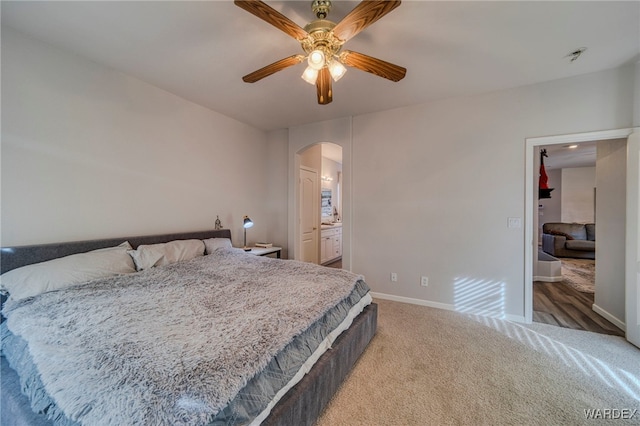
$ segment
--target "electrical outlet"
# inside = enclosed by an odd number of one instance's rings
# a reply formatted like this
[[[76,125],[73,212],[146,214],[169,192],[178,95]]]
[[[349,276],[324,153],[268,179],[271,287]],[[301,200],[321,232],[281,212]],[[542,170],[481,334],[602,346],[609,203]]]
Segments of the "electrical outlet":
[[[428,277],[426,276],[422,276],[421,279],[421,286],[427,287],[428,285]]]
[[[397,273],[392,272],[391,274],[391,278],[390,278],[392,282],[397,282],[398,280]]]

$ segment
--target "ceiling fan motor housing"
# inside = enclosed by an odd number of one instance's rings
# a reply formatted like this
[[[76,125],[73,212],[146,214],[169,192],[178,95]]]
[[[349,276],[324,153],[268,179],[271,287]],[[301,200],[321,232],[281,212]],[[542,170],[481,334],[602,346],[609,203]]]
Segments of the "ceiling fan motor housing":
[[[322,51],[326,58],[332,58],[338,53],[344,43],[336,37],[331,30],[337,25],[330,21],[322,19],[317,19],[306,25],[304,28],[306,32],[310,35],[300,41],[302,49],[308,54],[315,50],[319,50]]]
[[[332,5],[330,0],[314,0],[312,3],[312,10],[318,19],[325,19],[330,11]]]

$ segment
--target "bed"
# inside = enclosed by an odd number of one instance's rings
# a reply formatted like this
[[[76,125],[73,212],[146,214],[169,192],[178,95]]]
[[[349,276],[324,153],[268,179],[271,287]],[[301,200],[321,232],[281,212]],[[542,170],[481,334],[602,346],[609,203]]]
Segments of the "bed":
[[[299,262],[258,257],[234,249],[216,248],[215,243],[209,254],[198,258],[145,269],[122,276],[99,279],[16,301],[3,299],[3,348],[1,360],[2,398],[2,424],[67,425],[93,422],[87,412],[94,410],[104,424],[122,423],[129,410],[138,417],[135,423],[313,425],[376,332],[377,310],[361,277],[349,278],[349,273]],[[200,341],[213,328],[196,323],[183,324],[175,319],[177,315],[190,321],[199,318],[200,307],[214,305],[216,310],[231,311],[233,321],[238,321],[238,310],[260,315],[249,303],[260,304],[261,292],[282,294],[278,299],[286,299],[290,293],[302,293],[320,278],[328,284],[319,291],[336,306],[323,307],[316,301],[305,301],[315,313],[283,311],[252,319],[252,330],[238,334],[254,336],[248,343],[230,347],[235,359],[224,363],[216,358],[220,345]],[[100,249],[113,248],[128,240],[136,268],[144,261],[142,248],[175,241],[230,241],[230,230],[207,231],[17,247],[2,248],[1,269],[2,274],[24,266]],[[70,353],[90,359],[78,369],[100,375],[99,389],[89,400],[98,402],[105,394],[115,401],[98,408],[85,401],[76,403],[85,396],[80,380],[75,391],[50,390],[56,397],[47,394],[52,385],[75,379],[61,364],[50,359],[64,359]],[[119,371],[128,371],[117,363],[114,370],[103,371],[103,366],[118,361],[119,350],[130,350],[132,339],[125,340],[119,328],[136,331],[142,341],[163,342],[135,353],[145,367],[118,378]],[[133,312],[139,313],[151,308],[162,310],[128,320],[143,323],[146,318],[155,318],[151,327],[160,330],[162,336],[146,335],[129,324],[119,325]],[[181,391],[179,398],[163,388],[138,391],[143,382],[151,381],[158,375],[166,375]],[[161,406],[174,407],[167,414],[154,407],[140,407],[126,396],[124,389],[150,395]],[[29,370],[20,363],[31,363],[48,385],[36,393],[31,389],[38,378],[22,378],[15,370]],[[222,298],[222,293],[232,293],[227,286],[231,283],[251,289],[236,307]],[[64,316],[82,308],[96,313],[97,317],[79,325]],[[203,359],[181,356],[183,348],[193,346],[208,348]],[[265,370],[241,379],[237,364],[258,365]],[[293,277],[301,283],[295,292],[279,289],[274,281],[284,282]],[[74,334],[101,341],[96,348],[70,340]],[[190,275],[192,271],[199,277],[229,280],[209,290],[204,278],[195,280]],[[343,278],[355,281],[347,296],[339,284],[330,284]],[[223,380],[224,386],[215,381],[222,370],[230,370],[235,378]],[[67,350],[81,351],[58,353],[59,347],[51,344],[52,335]],[[275,335],[274,329],[287,329],[293,337]],[[248,400],[251,408],[235,407],[239,400]],[[298,319],[306,316],[316,318],[310,326]],[[190,331],[173,338],[169,330],[185,330]],[[300,347],[300,354],[288,355],[291,346]],[[145,298],[130,296],[132,289],[143,293]],[[269,309],[278,309],[278,301],[266,303]],[[198,306],[185,305],[183,300],[197,300]],[[109,325],[109,333],[93,323]],[[281,367],[286,373],[269,370],[273,366]],[[119,409],[104,414],[110,404]],[[211,393],[218,405],[208,404]],[[204,317],[204,325],[218,320]],[[277,376],[276,385],[265,381]],[[34,413],[32,405],[41,411],[47,413]],[[312,280],[305,285],[301,277]],[[20,351],[21,344],[31,350]],[[226,274],[233,270],[233,280]],[[184,288],[175,283],[184,281]],[[15,353],[8,356],[8,347]]]

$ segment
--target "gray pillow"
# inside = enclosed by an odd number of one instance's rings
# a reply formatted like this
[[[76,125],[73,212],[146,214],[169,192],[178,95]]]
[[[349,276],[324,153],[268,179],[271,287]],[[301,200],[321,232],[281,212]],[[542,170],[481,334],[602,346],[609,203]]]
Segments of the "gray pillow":
[[[135,250],[129,250],[129,254],[132,258],[138,271],[141,271],[156,266],[160,266],[177,262],[178,261],[189,260],[199,256],[203,256],[205,251],[205,246],[202,240],[192,239],[190,240],[175,240],[170,242],[148,245],[141,245]]]
[[[221,248],[232,248],[232,244],[230,238],[211,238],[203,240],[206,250],[206,255],[213,253],[216,249]]]

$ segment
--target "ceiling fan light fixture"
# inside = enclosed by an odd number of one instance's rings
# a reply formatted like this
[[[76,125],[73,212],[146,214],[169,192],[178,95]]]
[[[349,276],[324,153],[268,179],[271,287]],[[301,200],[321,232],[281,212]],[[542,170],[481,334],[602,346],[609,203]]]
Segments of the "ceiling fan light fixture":
[[[343,44],[402,4],[400,0],[361,0],[338,24],[326,19],[332,5],[332,0],[312,0],[312,9],[317,18],[302,27],[261,0],[234,0],[234,4],[283,32],[299,42],[304,54],[293,55],[275,62],[244,76],[242,80],[248,83],[254,83],[277,72],[307,60],[308,66],[301,77],[307,82],[316,86],[318,104],[325,105],[332,102],[332,80],[337,81],[347,72],[345,67],[353,67],[380,77],[396,82],[404,78],[407,70],[397,65],[353,51],[341,51]]]
[[[347,69],[342,63],[337,60],[333,60],[328,64],[329,71],[334,81],[336,82],[342,78],[346,73]]]
[[[312,85],[315,85],[317,80],[319,71],[315,69],[310,66],[308,66],[303,73],[301,77],[304,80],[308,83]]]
[[[326,62],[325,54],[320,50],[316,49],[311,52],[308,57],[308,66],[318,71],[325,66]]]

